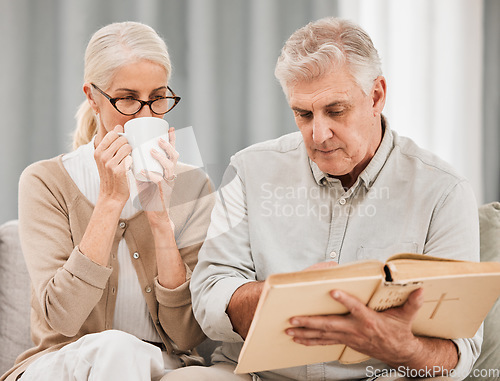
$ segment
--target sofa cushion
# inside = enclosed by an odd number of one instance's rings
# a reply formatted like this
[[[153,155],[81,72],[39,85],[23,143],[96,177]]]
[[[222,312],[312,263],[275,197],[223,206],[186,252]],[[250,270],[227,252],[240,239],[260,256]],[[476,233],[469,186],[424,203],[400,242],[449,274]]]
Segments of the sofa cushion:
[[[487,380],[500,379],[497,374],[494,378],[486,373],[489,370],[498,370],[500,362],[500,298],[489,313],[484,323],[484,336],[481,355],[474,367],[477,371],[475,380]],[[495,202],[488,204],[482,205],[479,209],[480,229],[481,261],[500,261],[500,202]]]
[[[0,359],[0,375],[9,369],[14,363],[15,359],[20,353],[33,346],[30,336],[30,324],[29,320],[30,310],[30,282],[29,277],[22,253],[18,233],[17,221],[10,221],[0,226],[0,278],[1,282],[0,293],[0,348],[2,348]]]

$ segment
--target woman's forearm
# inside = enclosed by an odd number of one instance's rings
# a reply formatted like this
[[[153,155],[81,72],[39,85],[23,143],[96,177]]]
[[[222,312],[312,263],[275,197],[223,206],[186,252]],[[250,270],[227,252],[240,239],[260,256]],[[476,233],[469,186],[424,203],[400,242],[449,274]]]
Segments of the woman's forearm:
[[[108,265],[110,255],[116,230],[123,207],[123,203],[109,198],[99,198],[96,204],[88,225],[79,246],[80,251],[94,262],[104,266]]]
[[[174,289],[186,282],[186,269],[176,244],[173,224],[171,224],[170,220],[165,219],[164,223],[150,226],[154,237],[158,271],[158,282],[164,287],[170,289]]]

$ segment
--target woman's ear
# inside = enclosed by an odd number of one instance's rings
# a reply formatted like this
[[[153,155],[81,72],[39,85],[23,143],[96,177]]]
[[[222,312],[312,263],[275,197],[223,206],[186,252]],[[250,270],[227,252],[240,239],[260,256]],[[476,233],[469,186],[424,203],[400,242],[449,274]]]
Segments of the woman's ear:
[[[92,85],[89,83],[85,83],[83,86],[83,90],[86,96],[89,103],[95,114],[99,114],[99,107],[97,103],[94,98],[94,95],[92,91]]]
[[[373,102],[373,110],[374,116],[381,114],[383,109],[385,105],[386,95],[386,82],[384,76],[380,76],[375,79],[374,84],[372,88],[372,94],[371,94]]]

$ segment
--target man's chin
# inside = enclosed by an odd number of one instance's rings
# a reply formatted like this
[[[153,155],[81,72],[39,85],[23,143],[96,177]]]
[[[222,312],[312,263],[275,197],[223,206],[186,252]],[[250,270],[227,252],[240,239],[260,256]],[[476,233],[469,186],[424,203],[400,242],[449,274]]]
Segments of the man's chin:
[[[345,171],[345,168],[340,168],[336,165],[332,165],[338,160],[331,159],[327,159],[316,156],[313,160],[321,171],[328,174],[332,176],[341,176],[348,172]]]

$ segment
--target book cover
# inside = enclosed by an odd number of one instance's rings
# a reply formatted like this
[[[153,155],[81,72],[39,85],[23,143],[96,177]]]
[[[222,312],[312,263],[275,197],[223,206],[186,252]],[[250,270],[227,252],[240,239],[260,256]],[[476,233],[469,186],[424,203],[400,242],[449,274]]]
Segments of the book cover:
[[[375,260],[351,263],[325,269],[271,275],[266,281],[248,334],[239,357],[236,373],[248,373],[338,360],[343,363],[355,363],[367,360],[369,357],[343,345],[307,346],[295,343],[284,331],[291,326],[288,321],[292,316],[340,314],[348,313],[346,308],[331,298],[330,291],[334,289],[342,290],[356,297],[372,309],[380,311],[403,304],[412,291],[422,287],[424,291],[424,303],[413,324],[413,332],[418,335],[450,339],[473,337],[500,294],[500,263],[456,261],[415,254],[400,254],[389,258],[385,264]]]

